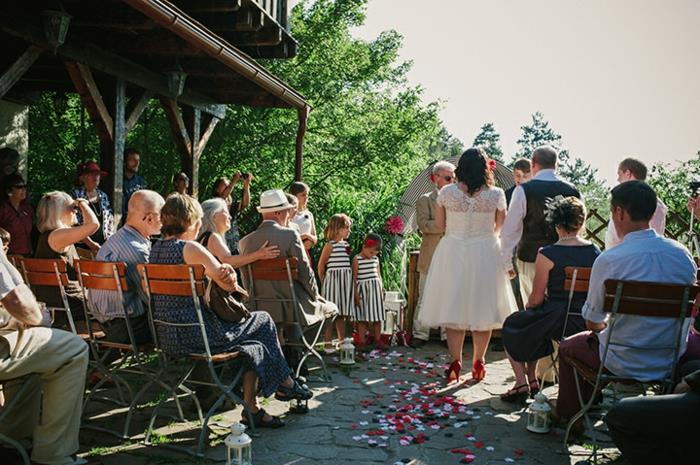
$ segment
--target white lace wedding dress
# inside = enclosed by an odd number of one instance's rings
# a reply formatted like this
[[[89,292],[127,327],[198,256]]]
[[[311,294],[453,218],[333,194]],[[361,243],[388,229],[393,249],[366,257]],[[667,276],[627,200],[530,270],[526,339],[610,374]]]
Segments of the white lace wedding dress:
[[[446,209],[446,230],[435,251],[430,265],[422,299],[421,324],[430,327],[440,326],[454,329],[477,330],[500,329],[505,318],[518,308],[502,261],[499,240],[494,231],[496,210],[506,210],[506,202],[503,190],[495,187],[485,188],[472,197],[464,193],[456,184],[445,186],[438,194],[437,203]]]

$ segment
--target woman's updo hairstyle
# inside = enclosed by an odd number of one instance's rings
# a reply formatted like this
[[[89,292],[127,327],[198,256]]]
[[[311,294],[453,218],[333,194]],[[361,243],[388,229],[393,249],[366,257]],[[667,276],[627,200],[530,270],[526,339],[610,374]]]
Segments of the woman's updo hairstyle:
[[[485,151],[481,148],[470,148],[465,151],[460,158],[455,173],[458,180],[466,186],[468,194],[473,194],[483,187],[493,185],[493,175],[488,163],[488,157]]]
[[[553,199],[549,199],[546,204],[546,220],[552,227],[559,227],[568,232],[578,231],[583,225],[587,216],[586,208],[582,200],[573,196],[565,197],[559,195]]]

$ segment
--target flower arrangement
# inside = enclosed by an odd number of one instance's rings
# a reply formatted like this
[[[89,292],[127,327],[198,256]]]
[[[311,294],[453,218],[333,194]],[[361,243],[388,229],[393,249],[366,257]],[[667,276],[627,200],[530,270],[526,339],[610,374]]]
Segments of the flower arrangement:
[[[385,226],[385,230],[390,234],[397,236],[402,234],[405,226],[403,219],[398,215],[393,215],[386,220]]]

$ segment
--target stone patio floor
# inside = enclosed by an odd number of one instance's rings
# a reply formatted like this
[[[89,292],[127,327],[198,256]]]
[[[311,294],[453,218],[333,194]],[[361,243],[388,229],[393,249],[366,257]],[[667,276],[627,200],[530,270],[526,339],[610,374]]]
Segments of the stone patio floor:
[[[285,415],[286,426],[279,429],[262,429],[253,439],[253,464],[258,465],[293,465],[327,464],[340,465],[379,464],[500,464],[505,463],[566,465],[585,462],[590,448],[588,444],[564,447],[562,429],[555,429],[548,435],[532,434],[525,429],[527,418],[524,408],[501,402],[498,396],[513,385],[512,372],[503,352],[489,352],[487,356],[487,375],[483,382],[446,389],[442,375],[447,360],[445,347],[438,343],[431,343],[418,350],[398,346],[385,353],[372,353],[368,359],[360,362],[347,374],[340,370],[337,356],[326,356],[333,383],[310,382],[315,397],[309,402],[310,412],[304,415],[288,414],[288,405],[271,398],[263,401],[264,408],[274,415]],[[225,463],[226,450],[222,442],[228,425],[240,418],[241,407],[214,417],[206,458],[197,458],[166,448],[180,438],[195,438],[199,430],[196,423],[171,422],[158,430],[157,445],[147,446],[139,442],[141,435],[126,443],[111,436],[84,429],[81,433],[81,456],[97,458],[106,465],[121,464],[186,464]],[[619,462],[618,452],[608,447],[599,463]],[[143,431],[147,422],[147,411],[137,417],[135,431]],[[106,414],[107,421],[117,423],[124,416]],[[397,412],[411,416],[398,418],[403,427],[397,425]],[[549,388],[545,391],[551,398],[557,388]],[[465,351],[469,360],[470,341],[466,341]]]

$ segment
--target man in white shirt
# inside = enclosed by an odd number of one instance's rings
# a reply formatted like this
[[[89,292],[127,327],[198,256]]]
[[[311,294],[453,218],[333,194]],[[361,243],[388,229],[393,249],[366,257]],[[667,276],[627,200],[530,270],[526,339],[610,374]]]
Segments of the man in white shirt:
[[[617,172],[617,181],[620,183],[635,180],[645,181],[647,176],[647,168],[645,164],[639,160],[632,158],[626,158],[619,164]],[[668,210],[665,204],[657,197],[657,206],[653,216],[650,222],[650,227],[654,230],[661,236],[665,235],[666,214]],[[617,232],[611,217],[608,225],[605,238],[605,248],[608,250],[622,242],[622,238]]]
[[[535,259],[540,248],[558,241],[557,231],[545,221],[545,208],[547,199],[561,195],[565,197],[572,196],[580,198],[580,194],[574,186],[557,175],[558,152],[552,147],[544,145],[536,148],[532,155],[532,179],[515,188],[501,232],[501,243],[504,265],[512,270],[513,254],[517,247],[516,265],[519,273],[521,297],[523,302],[527,302],[531,293],[535,270]],[[514,270],[510,276],[515,277]]]
[[[611,211],[614,224],[624,241],[612,250],[607,250],[596,259],[592,269],[587,300],[582,311],[588,330],[562,341],[560,348],[560,382],[557,412],[562,419],[569,419],[581,408],[576,392],[573,368],[566,360],[572,357],[595,370],[599,368],[605,340],[608,336],[607,325],[608,314],[604,313],[605,280],[614,279],[692,285],[696,279],[696,267],[687,249],[677,242],[660,236],[649,226],[657,204],[657,198],[652,188],[642,181],[623,182],[612,190]],[[614,345],[609,347],[605,368],[617,376],[631,377],[640,381],[648,381],[662,378],[667,375],[672,363],[673,352],[669,350],[642,350]],[[673,343],[675,320],[633,315],[617,315],[614,330],[616,342],[632,341],[639,346],[669,346]],[[581,387],[585,398],[591,395],[591,386],[584,382]],[[682,331],[687,334],[688,324],[687,320]]]
[[[39,304],[16,270],[8,261],[4,251],[0,250],[0,344],[0,380],[8,380],[33,375],[29,388],[16,403],[0,426],[0,433],[16,439],[33,437],[32,463],[58,465],[72,465],[85,462],[71,457],[79,448],[79,431],[85,380],[88,361],[88,345],[79,337],[67,331],[37,326],[43,321]],[[7,393],[9,399],[14,393]]]

